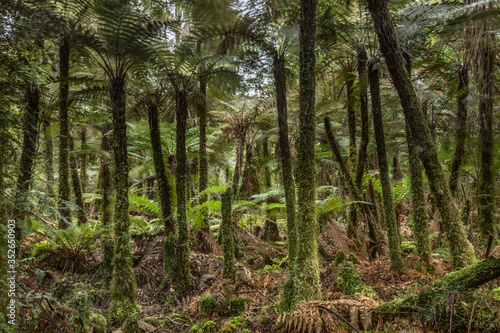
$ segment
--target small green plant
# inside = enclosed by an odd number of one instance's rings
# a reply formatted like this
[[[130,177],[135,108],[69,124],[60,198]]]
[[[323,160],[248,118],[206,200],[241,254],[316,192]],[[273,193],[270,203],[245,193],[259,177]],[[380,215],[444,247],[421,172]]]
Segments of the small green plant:
[[[216,324],[213,320],[204,319],[197,322],[189,329],[188,333],[214,333],[216,330]]]
[[[345,252],[341,251],[336,252],[335,257],[335,266],[338,266],[342,264],[346,258],[346,256]]]
[[[207,294],[200,298],[199,301],[198,306],[199,304],[199,310],[200,314],[205,315],[212,313],[217,303],[217,299],[212,295],[211,294]]]

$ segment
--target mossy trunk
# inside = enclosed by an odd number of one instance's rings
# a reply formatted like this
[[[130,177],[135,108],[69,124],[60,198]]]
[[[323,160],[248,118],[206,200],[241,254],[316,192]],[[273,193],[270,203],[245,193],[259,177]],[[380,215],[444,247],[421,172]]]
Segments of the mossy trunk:
[[[80,226],[88,222],[87,215],[84,209],[84,204],[81,185],[80,178],[78,172],[77,158],[74,154],[70,154],[70,171],[71,175],[73,192],[76,206],[77,206],[77,215],[78,225]],[[74,143],[73,138],[69,138],[70,151],[74,151]]]
[[[60,215],[58,227],[62,229],[68,227],[70,222],[70,176],[69,153],[69,128],[68,105],[69,83],[69,67],[70,45],[68,40],[64,38],[60,40],[59,51],[59,132],[59,192],[58,207]]]
[[[436,202],[449,246],[453,268],[460,268],[467,265],[475,260],[474,250],[467,238],[462,224],[458,217],[458,213],[453,201],[447,182],[443,181],[446,177],[439,161],[437,147],[431,134],[429,126],[422,111],[420,103],[409,74],[406,69],[401,49],[396,38],[391,16],[388,9],[386,0],[368,0],[368,6],[373,19],[380,46],[396,89],[398,93],[406,120],[410,127],[412,136],[418,147],[419,156],[424,166],[429,182],[432,194]]]
[[[207,147],[207,136],[206,132],[207,122],[207,99],[206,93],[207,85],[204,77],[201,77],[199,83],[201,99],[199,107],[199,127],[200,131],[199,138],[199,181],[198,188],[199,192],[203,192],[204,190],[208,188],[208,170]],[[206,231],[206,232],[210,232],[208,220],[207,211],[203,211],[203,222],[202,229]],[[207,195],[201,195],[199,204],[203,204],[207,199]]]
[[[158,104],[153,101],[147,105],[148,113],[148,119],[150,131],[150,135],[156,179],[159,201],[160,199],[161,216],[164,220],[164,225],[166,234],[175,233],[175,226],[172,214],[171,191],[170,179],[169,179],[162,150],[161,135],[159,125],[159,113]]]
[[[177,204],[177,214],[178,234],[176,259],[174,279],[178,283],[181,292],[191,286],[191,274],[189,268],[189,258],[190,254],[189,241],[189,233],[187,217],[187,211],[186,180],[188,175],[188,171],[186,149],[186,138],[188,110],[187,90],[180,90],[175,94],[176,110],[176,182]]]
[[[392,269],[398,270],[403,268],[403,264],[400,251],[401,249],[400,238],[398,232],[398,227],[394,208],[394,204],[387,157],[381,104],[380,93],[380,77],[377,64],[370,60],[368,71],[369,82],[371,98],[373,123],[378,161],[382,191],[382,199],[385,222],[384,224],[388,237],[391,265]]]
[[[130,235],[129,230],[130,226],[128,192],[128,162],[127,139],[126,106],[125,77],[112,77],[110,80],[110,93],[113,124],[114,175],[116,196],[114,210],[114,225],[113,225],[114,237],[113,272],[110,291],[111,295],[111,299],[108,317],[111,323],[121,325],[125,319],[138,311],[136,300],[136,281],[133,270],[133,264],[130,245]]]
[[[266,210],[263,234],[262,237],[263,240],[272,241],[279,241],[281,240],[277,223],[277,210]],[[263,156],[267,164],[264,167],[264,176],[265,180],[266,190],[268,190],[272,187],[271,180],[271,174],[270,169],[267,163],[269,156],[270,156],[268,144],[268,137],[265,137],[263,141]],[[277,200],[274,198],[270,198],[265,202],[268,204],[277,203]]]
[[[102,154],[100,160],[98,191],[101,196],[99,203],[99,217],[103,228],[109,229],[111,226],[111,198],[112,186],[110,166],[111,161],[107,154],[110,152],[111,148],[109,142],[109,130],[108,125],[104,125],[102,132],[101,147]],[[113,240],[109,235],[105,235],[102,239],[103,258],[102,262],[105,279],[108,283],[112,275],[113,245]]]
[[[80,158],[80,167],[81,185],[81,189],[82,193],[85,193],[88,181],[87,170],[87,153],[85,152],[87,148],[87,131],[85,128],[81,130],[80,135],[81,148],[82,152]]]
[[[413,226],[413,230],[417,252],[420,257],[427,265],[431,265],[431,249],[429,237],[429,223],[426,204],[423,176],[423,168],[417,153],[417,147],[411,135],[411,131],[407,123],[406,126],[406,130],[409,158],[409,164],[411,184],[411,219]]]
[[[494,33],[486,33],[486,26],[481,31],[483,35],[479,36],[480,40],[478,65],[479,77],[479,115],[480,131],[481,169],[479,175],[479,188],[478,192],[479,202],[478,212],[481,241],[485,246],[491,232],[495,239],[498,231],[498,224],[495,212],[495,183],[494,156],[493,113],[493,105],[494,67],[495,58]]]
[[[253,195],[260,192],[260,186],[256,168],[254,161],[254,157],[253,148],[251,144],[247,144],[246,148],[246,152],[245,167],[242,179],[242,183],[240,191],[242,199],[248,199]]]
[[[368,89],[367,82],[367,60],[368,62],[366,51],[363,50],[358,53],[358,65],[359,87],[360,112],[361,118],[361,139],[360,146],[358,150],[356,168],[356,176],[355,180],[358,188],[361,189],[363,177],[365,170],[367,159],[367,150],[369,142],[369,118],[367,98],[368,95],[367,90]]]
[[[236,156],[236,163],[232,183],[232,197],[236,200],[239,198],[240,182],[242,166],[243,166],[244,152],[245,145],[246,139],[245,135],[240,134],[237,139]]]
[[[468,266],[457,271],[446,274],[443,278],[432,283],[430,287],[423,288],[417,293],[382,304],[377,310],[381,311],[402,312],[410,313],[417,308],[423,308],[432,306],[437,299],[442,298],[446,298],[450,292],[464,292],[473,290],[488,282],[492,281],[500,277],[500,260],[492,257],[488,257],[484,259]]]
[[[24,221],[26,214],[30,212],[30,204],[28,199],[32,178],[32,173],[35,163],[38,136],[39,132],[38,128],[40,113],[39,107],[40,97],[40,90],[38,86],[30,85],[26,89],[26,105],[23,122],[23,139],[21,156],[19,164],[19,170],[14,201],[14,209],[11,218],[15,220],[15,228],[17,247],[17,254],[20,258],[20,245],[23,239]]]
[[[294,299],[296,305],[299,301],[321,299],[321,290],[319,278],[318,245],[318,234],[319,228],[316,218],[315,204],[316,184],[315,144],[316,140],[315,129],[316,125],[315,108],[315,46],[316,14],[317,0],[301,0],[301,15],[299,29],[300,51],[299,55],[300,67],[300,84],[299,139],[298,168],[299,208],[299,221],[297,230],[298,240],[294,288],[296,293]]]
[[[46,186],[48,195],[53,197],[54,193],[54,170],[53,147],[53,142],[52,138],[51,133],[49,133],[50,126],[51,124],[49,120],[43,120],[43,129],[45,145],[44,157],[45,169],[46,178],[47,182]]]
[[[223,269],[222,274],[224,278],[236,279],[237,268],[235,262],[235,235],[234,224],[232,220],[231,197],[231,192],[228,188],[221,196],[222,206],[222,221],[220,231],[221,235],[222,247],[224,255],[223,258]]]
[[[465,149],[465,140],[467,136],[467,103],[469,79],[468,74],[468,64],[464,63],[459,67],[458,74],[459,84],[458,82],[457,105],[457,114],[456,141],[456,145],[452,164],[449,184],[452,195],[456,196],[458,185],[458,181],[460,173],[460,169],[464,159]]]
[[[297,251],[297,230],[296,213],[295,209],[296,203],[295,182],[293,174],[288,133],[288,121],[287,102],[286,95],[287,91],[286,84],[286,64],[284,55],[274,59],[273,67],[274,81],[276,93],[276,101],[278,118],[279,134],[279,139],[280,163],[282,171],[282,181],[285,194],[287,236],[290,276],[287,281],[288,287],[284,289],[282,297],[281,306],[284,309],[290,309],[292,304],[292,299],[295,292],[293,285],[295,273],[295,266]]]

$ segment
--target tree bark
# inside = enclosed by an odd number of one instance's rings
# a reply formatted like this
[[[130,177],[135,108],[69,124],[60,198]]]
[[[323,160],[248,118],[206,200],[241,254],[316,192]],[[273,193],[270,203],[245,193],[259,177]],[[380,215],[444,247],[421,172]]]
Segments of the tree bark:
[[[87,186],[88,179],[87,172],[87,155],[85,151],[87,148],[87,142],[86,144],[87,139],[86,132],[86,128],[82,129],[80,133],[81,149],[82,150],[81,159],[80,164],[81,162],[81,171],[80,169],[81,177],[81,190],[84,194]]]
[[[58,227],[62,229],[67,228],[70,222],[70,178],[69,155],[69,128],[68,105],[69,83],[69,66],[70,44],[66,37],[60,40],[59,51],[59,124],[60,129],[59,140],[59,200],[58,205],[60,216]]]
[[[223,267],[222,274],[224,278],[234,279],[236,278],[237,268],[235,262],[235,235],[234,224],[232,220],[231,207],[231,193],[229,189],[223,193],[221,197],[222,203],[222,221],[220,230],[222,243],[222,247],[224,255],[223,260]]]
[[[376,64],[372,60],[369,64],[368,73],[371,98],[373,122],[376,145],[382,192],[383,209],[385,220],[385,227],[387,231],[388,237],[391,265],[392,269],[398,270],[403,268],[403,264],[400,251],[401,247],[394,207],[393,194],[389,174],[389,167],[387,159],[381,104],[380,95],[380,82],[379,71]]]
[[[300,54],[299,52],[300,74],[299,149],[298,159],[299,199],[299,221],[297,230],[298,242],[296,262],[295,303],[306,300],[321,299],[321,292],[319,277],[318,246],[317,242],[319,227],[316,219],[315,202],[315,183],[316,179],[315,148],[316,139],[315,134],[316,121],[315,112],[315,41],[317,0],[302,0],[299,28]]]
[[[199,81],[200,93],[202,99],[200,104],[199,111],[199,117],[200,121],[199,126],[200,130],[199,139],[199,192],[203,192],[204,190],[208,188],[208,169],[207,150],[206,146],[207,142],[206,132],[207,120],[207,98],[206,93],[207,85],[204,77],[201,77]],[[202,229],[206,231],[206,232],[210,232],[206,210],[204,212]],[[200,198],[200,205],[207,201],[207,195],[202,195]]]
[[[467,102],[469,78],[468,75],[468,64],[462,64],[458,71],[459,85],[458,83],[457,106],[457,118],[456,141],[456,145],[452,164],[449,184],[452,195],[456,196],[458,185],[458,180],[460,173],[460,169],[463,162],[465,150],[465,140],[467,136]]]
[[[358,66],[359,86],[360,94],[359,92],[361,121],[361,141],[358,153],[356,167],[356,184],[359,189],[361,189],[363,176],[365,169],[367,157],[367,149],[369,142],[369,121],[367,97],[367,75],[366,70],[368,61],[366,51],[363,50],[358,53]]]
[[[245,143],[246,141],[246,136],[240,133],[237,139],[236,156],[236,163],[234,172],[233,176],[232,187],[232,196],[236,201],[239,197],[240,184],[241,172],[243,163]]]
[[[178,235],[177,246],[178,250],[174,278],[181,288],[181,293],[191,285],[191,274],[188,266],[190,253],[189,244],[189,234],[187,218],[187,211],[186,182],[188,170],[187,168],[186,139],[188,109],[187,90],[180,90],[175,94],[176,108],[176,182],[177,204],[177,213]]]
[[[54,162],[53,155],[53,143],[52,136],[48,132],[50,125],[50,120],[43,120],[43,129],[45,145],[45,152],[44,156],[45,166],[45,170],[47,182],[47,192],[51,197],[54,193],[54,171],[53,160]]]
[[[80,179],[78,172],[77,158],[73,155],[70,155],[70,170],[72,181],[72,185],[75,201],[77,208],[77,218],[79,226],[88,222],[87,216],[84,209],[84,202],[82,193],[82,189]],[[70,137],[69,140],[70,151],[74,151],[74,143],[73,138]]]
[[[490,233],[497,234],[497,223],[495,215],[495,185],[494,162],[493,109],[494,61],[495,63],[494,38],[494,33],[486,33],[486,26],[481,30],[479,52],[479,100],[480,132],[481,166],[481,171],[479,177],[479,222],[481,241],[485,245]]]
[[[277,223],[277,219],[276,210],[267,210],[266,212],[262,239],[269,241],[280,241],[279,231]],[[269,166],[266,164],[264,168],[266,188],[268,191],[271,187],[271,174]],[[268,143],[268,137],[265,137],[263,141],[263,154],[264,158],[268,158],[270,156],[269,152]],[[270,198],[265,202],[268,204],[276,203],[278,201],[274,198]]]
[[[114,208],[114,223],[113,225],[114,239],[113,271],[110,291],[111,295],[111,301],[108,316],[111,322],[117,324],[122,324],[129,314],[137,312],[136,293],[136,280],[133,271],[133,265],[130,246],[130,237],[129,230],[130,226],[128,192],[128,162],[127,139],[126,106],[125,77],[112,77],[110,80],[110,93],[113,124],[114,175],[116,196]]]
[[[373,19],[376,32],[390,73],[402,105],[405,118],[411,129],[412,136],[419,149],[419,156],[423,164],[430,183],[432,195],[436,201],[444,228],[446,238],[450,247],[450,251],[453,268],[460,268],[474,261],[475,259],[473,248],[467,239],[465,231],[458,217],[458,213],[453,201],[448,185],[442,181],[446,178],[438,157],[436,145],[431,135],[430,130],[423,113],[415,90],[409,75],[405,68],[403,55],[397,40],[386,0],[368,0],[368,6]]]
[[[40,91],[39,87],[30,84],[26,89],[26,95],[27,103],[24,115],[23,134],[23,142],[20,162],[19,165],[19,172],[14,200],[14,208],[12,216],[15,221],[15,228],[17,247],[17,254],[20,258],[20,245],[23,239],[24,220],[26,213],[30,212],[28,198],[32,177],[32,173],[35,163],[37,143],[39,131],[38,130],[40,113],[39,109]]]

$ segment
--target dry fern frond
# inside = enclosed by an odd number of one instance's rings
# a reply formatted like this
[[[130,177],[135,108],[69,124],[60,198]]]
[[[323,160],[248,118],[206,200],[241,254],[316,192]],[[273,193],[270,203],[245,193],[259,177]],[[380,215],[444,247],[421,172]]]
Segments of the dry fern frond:
[[[493,248],[490,253],[490,256],[494,257],[496,259],[500,259],[500,246],[497,246]]]

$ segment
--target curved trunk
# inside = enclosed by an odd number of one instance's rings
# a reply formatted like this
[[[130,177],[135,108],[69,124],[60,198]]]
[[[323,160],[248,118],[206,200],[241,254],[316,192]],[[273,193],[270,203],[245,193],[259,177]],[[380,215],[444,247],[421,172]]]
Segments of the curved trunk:
[[[75,201],[77,208],[77,217],[79,226],[88,222],[86,214],[84,208],[84,204],[80,179],[78,172],[77,165],[77,160],[75,156],[70,156],[70,171],[72,180],[72,184]],[[74,151],[74,145],[73,138],[70,137],[69,141],[70,151]]]
[[[188,263],[190,254],[189,243],[189,233],[187,219],[187,211],[186,182],[188,170],[187,166],[186,143],[186,136],[188,111],[187,90],[182,90],[177,92],[175,97],[176,105],[176,182],[177,204],[177,212],[178,234],[177,246],[178,250],[174,277],[177,282],[182,286],[181,289],[185,289],[189,287],[191,283],[191,276]]]
[[[299,28],[300,48],[299,60],[300,64],[300,94],[298,175],[299,199],[299,221],[297,230],[298,240],[295,277],[296,281],[294,286],[296,291],[294,300],[295,304],[301,301],[321,298],[321,290],[319,280],[318,241],[318,224],[316,219],[315,202],[315,182],[316,178],[315,147],[316,138],[315,131],[316,124],[315,109],[315,46],[316,14],[317,0],[301,0],[301,16]]]
[[[457,118],[456,141],[455,151],[451,168],[451,172],[449,184],[452,195],[456,196],[458,185],[458,180],[460,173],[460,168],[463,162],[465,149],[464,148],[467,135],[467,107],[468,85],[469,81],[468,74],[468,65],[463,63],[458,72],[459,84],[458,84],[457,107]]]
[[[380,79],[378,69],[374,63],[370,61],[368,73],[371,97],[373,122],[381,184],[382,188],[382,197],[385,222],[384,224],[387,231],[391,263],[391,268],[398,270],[404,267],[401,257],[401,247],[394,207],[393,197],[389,173],[389,168],[386,151],[383,123],[380,95]]]
[[[26,90],[27,106],[24,114],[23,135],[23,141],[21,157],[19,165],[19,173],[14,200],[14,210],[12,216],[16,222],[15,226],[16,238],[18,248],[17,255],[20,256],[20,245],[22,241],[25,215],[29,208],[28,196],[30,188],[32,176],[32,171],[35,163],[37,143],[39,133],[38,129],[40,113],[39,111],[40,89],[36,86],[28,86]]]
[[[438,157],[437,147],[431,134],[429,126],[422,111],[419,100],[409,75],[405,67],[403,55],[397,40],[386,0],[368,0],[368,5],[374,24],[382,52],[396,89],[398,93],[406,120],[410,127],[412,136],[418,147],[420,158],[424,166],[430,184],[432,196],[436,201],[444,228],[446,231],[445,235],[449,244],[453,268],[460,268],[475,260],[474,250],[467,238],[462,224],[458,217],[458,213],[453,201],[447,182],[443,182],[446,178]]]
[[[119,77],[114,77],[110,79],[110,92],[113,123],[113,141],[114,163],[114,171],[116,198],[114,208],[114,241],[113,272],[111,284],[111,301],[108,316],[111,322],[121,324],[132,313],[137,312],[136,293],[136,280],[133,271],[133,264],[131,255],[129,230],[130,226],[128,192],[128,163],[127,140],[126,105],[125,78]]]
[[[59,140],[59,198],[58,207],[60,216],[58,228],[67,228],[70,221],[70,211],[69,207],[70,199],[70,181],[69,152],[69,122],[68,113],[69,75],[69,65],[70,45],[68,39],[61,39],[59,47],[59,105],[59,125],[60,129]]]

